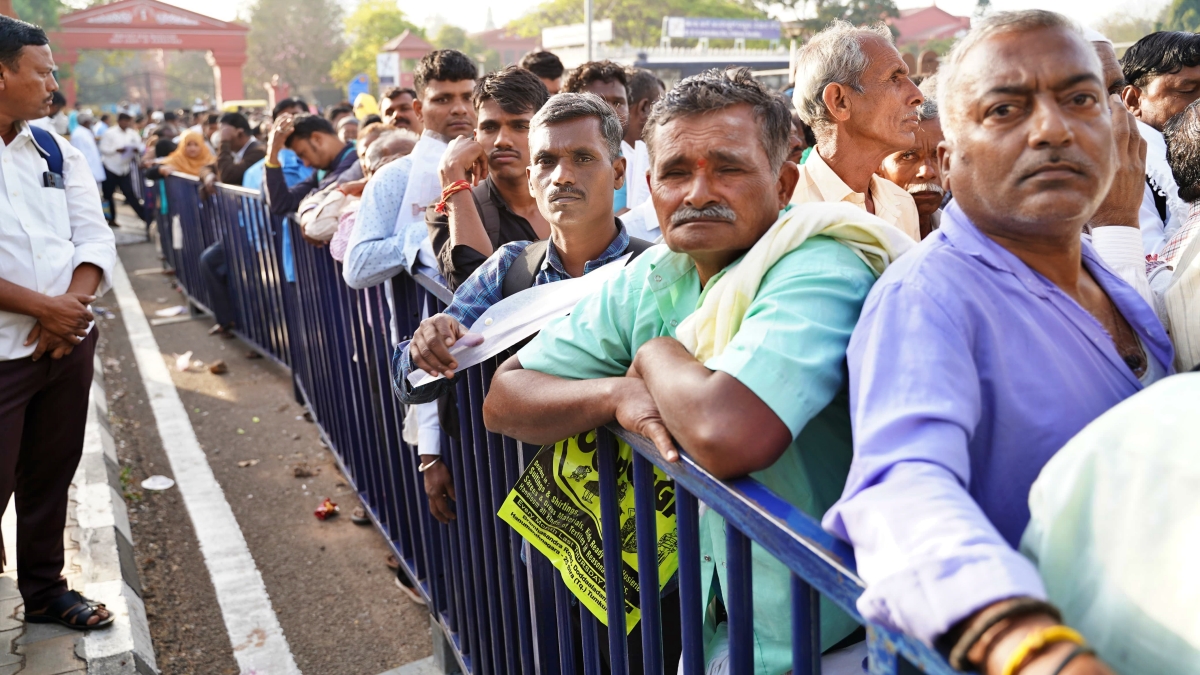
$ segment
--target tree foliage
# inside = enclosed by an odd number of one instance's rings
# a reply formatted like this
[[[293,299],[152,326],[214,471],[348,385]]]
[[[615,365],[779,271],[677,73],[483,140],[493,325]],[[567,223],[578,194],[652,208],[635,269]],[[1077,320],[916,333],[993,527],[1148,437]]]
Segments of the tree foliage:
[[[74,10],[60,0],[13,0],[13,9],[21,20],[34,24],[49,30],[57,29],[59,25],[58,17]]]
[[[1157,30],[1155,17],[1138,15],[1128,12],[1116,12],[1105,17],[1096,24],[1096,29],[1110,39],[1117,43],[1132,43]]]
[[[330,74],[335,84],[341,87],[361,72],[369,75],[373,88],[377,87],[376,56],[383,44],[407,30],[424,37],[424,31],[408,21],[394,0],[362,0],[345,21],[347,47],[333,64]]]
[[[500,55],[495,50],[487,48],[483,42],[467,33],[463,28],[449,24],[444,24],[438,30],[431,43],[439,49],[454,49],[462,52],[476,61],[483,73],[489,72],[501,68]]]
[[[805,12],[806,17],[798,21],[800,28],[800,37],[806,37],[814,34],[825,28],[833,20],[844,20],[856,25],[871,25],[899,16],[899,12],[893,0],[799,0],[789,6],[796,10],[811,7],[811,12]]]
[[[1200,0],[1173,0],[1167,9],[1164,17],[1162,29],[1167,30],[1194,32],[1200,29]]]
[[[328,88],[331,83],[330,73],[332,64],[344,50],[342,31],[342,9],[336,0],[256,0],[250,11],[250,33],[248,37],[247,90],[255,96],[261,95],[261,84],[277,74],[294,88],[308,95],[320,88]]]
[[[764,11],[748,2],[744,3],[733,0],[598,0],[594,6],[593,20],[612,19],[614,43],[627,43],[637,46],[652,46],[657,44],[661,35],[662,16],[683,16],[761,19],[768,17]],[[584,22],[583,3],[578,0],[549,0],[508,25],[513,31],[527,37],[539,36],[543,28]]]

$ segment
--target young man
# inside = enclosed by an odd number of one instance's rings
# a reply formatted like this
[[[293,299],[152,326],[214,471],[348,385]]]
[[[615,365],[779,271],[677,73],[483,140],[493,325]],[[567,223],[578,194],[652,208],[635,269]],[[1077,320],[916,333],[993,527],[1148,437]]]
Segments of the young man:
[[[424,128],[421,138],[410,154],[387,165],[373,176],[364,191],[343,264],[343,279],[351,288],[364,288],[384,282],[402,271],[411,271],[420,257],[422,265],[434,269],[436,264],[424,219],[426,207],[439,199],[441,191],[437,168],[450,140],[471,134],[475,126],[475,111],[471,101],[477,75],[476,65],[469,57],[455,50],[436,50],[424,56],[417,66],[414,78],[421,104],[415,108]],[[440,452],[440,428],[437,423],[437,404],[431,403],[418,408],[418,448],[432,455]],[[392,344],[400,343],[398,324],[393,319],[391,327]],[[390,308],[395,309],[391,284],[386,284],[385,293]]]
[[[55,65],[46,34],[38,27],[0,15],[0,295],[0,513],[16,492],[17,541],[4,541],[8,562],[15,559],[27,623],[59,623],[71,629],[103,628],[114,621],[106,608],[69,589],[61,573],[64,563],[63,537],[68,505],[68,490],[82,454],[97,334],[88,304],[107,289],[116,259],[114,235],[105,224],[94,177],[80,151],[53,134],[35,135],[27,122],[45,116],[51,95],[56,92]],[[49,143],[56,144],[62,168],[52,168]],[[61,173],[48,185],[42,178],[52,171]]]
[[[755,246],[769,230],[790,224],[780,218],[799,176],[795,165],[784,162],[791,122],[786,105],[743,69],[711,70],[680,82],[654,109],[645,131],[651,159],[651,191],[667,245],[652,248],[575,308],[570,316],[552,322],[496,372],[483,407],[487,429],[533,444],[551,443],[614,421],[653,440],[667,460],[677,459],[672,435],[698,463],[720,479],[750,474],[809,515],[819,517],[836,499],[852,458],[844,370],[845,348],[875,274],[850,246],[829,236],[805,236],[793,247]],[[722,277],[743,272],[734,262],[766,250],[782,257],[755,272],[762,274],[739,329],[721,351],[694,357],[675,336],[697,308],[703,290]],[[754,549],[754,674],[781,675],[792,667],[789,593],[790,573],[780,562]],[[724,521],[710,510],[702,517],[701,548],[704,598],[715,598],[716,585],[728,589]],[[823,646],[832,647],[855,629],[853,620],[827,603],[821,609]],[[850,213],[878,231],[892,232],[887,225],[853,209],[812,206],[802,213]],[[714,663],[727,648],[722,627],[710,626],[707,654]]]
[[[103,199],[113,206],[112,213],[113,219],[108,223],[115,228],[116,208],[112,198],[119,188],[127,204],[148,227],[153,216],[147,212],[134,190],[132,179],[132,164],[145,148],[136,129],[133,128],[133,119],[129,114],[120,113],[116,127],[110,127],[100,139],[99,147],[106,172],[106,178],[103,184]]]
[[[623,256],[631,243],[620,222],[612,216],[611,193],[624,180],[624,160],[617,154],[623,126],[608,105],[592,94],[560,94],[533,116],[528,140],[532,161],[527,167],[527,185],[551,228],[544,263],[533,279],[534,286],[580,276]],[[456,290],[455,299],[446,312],[424,320],[410,344],[401,344],[394,355],[393,386],[399,398],[407,404],[430,402],[454,386],[451,380],[439,380],[414,391],[406,378],[416,368],[452,377],[457,365],[447,350],[486,309],[502,299],[505,277],[514,261],[533,241],[505,243]],[[442,466],[434,477],[425,472],[432,513],[443,522],[454,516],[445,500],[446,491],[429,490],[430,480],[446,470]],[[434,462],[438,456],[422,453],[423,464]]]
[[[520,67],[530,71],[542,81],[551,96],[560,92],[563,74],[565,69],[558,56],[550,52],[539,51],[526,53],[519,62]]]
[[[476,63],[457,50],[435,50],[421,59],[415,73],[415,82],[420,98],[417,113],[425,129],[420,140],[410,155],[388,165],[377,174],[365,189],[356,226],[348,249],[342,276],[351,288],[366,288],[383,282],[403,270],[410,272],[420,256],[427,267],[437,268],[424,219],[425,209],[440,197],[441,189],[436,169],[450,141],[458,137],[471,135],[476,124],[475,110],[471,101],[477,75]]]
[[[395,87],[384,92],[381,114],[382,121],[399,128],[405,128],[419,135],[423,132],[423,126],[417,112],[420,106],[416,91],[412,89]]]
[[[624,128],[628,128],[629,118],[628,72],[618,64],[606,60],[583,63],[568,74],[562,91],[577,93],[592,93],[609,103],[617,114]],[[628,183],[624,183],[614,195],[614,213],[622,214],[628,209],[627,188]],[[622,138],[622,155],[627,158],[632,155],[633,148],[627,144]]]
[[[269,150],[265,165],[266,197],[273,213],[286,216],[296,210],[305,197],[328,186],[362,178],[353,145],[340,141],[329,121],[319,116],[307,114],[294,115],[286,113],[275,120],[269,139]],[[292,187],[287,185],[279,159],[280,151],[285,148],[293,150],[307,167],[321,170],[324,174],[315,173]]]
[[[439,178],[443,190],[459,181],[474,182],[474,189],[453,194],[441,213],[433,205],[426,210],[426,222],[440,272],[452,291],[462,284],[497,247],[508,242],[544,239],[549,235],[549,226],[530,191],[526,171],[530,163],[529,146],[530,120],[546,102],[548,94],[542,82],[530,71],[514,66],[485,76],[474,89],[473,104],[478,118],[475,138],[463,136],[451,142],[439,165]]]

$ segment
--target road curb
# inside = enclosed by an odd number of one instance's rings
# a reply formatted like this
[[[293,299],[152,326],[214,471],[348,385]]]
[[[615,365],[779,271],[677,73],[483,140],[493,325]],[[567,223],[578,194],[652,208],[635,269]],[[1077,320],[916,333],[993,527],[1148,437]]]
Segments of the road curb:
[[[76,644],[76,655],[87,663],[87,675],[158,675],[133,545],[133,540],[121,482],[121,471],[109,422],[103,367],[97,354],[82,457],[71,486],[67,538],[79,547],[73,556],[68,550],[67,569],[63,570],[71,586],[93,600],[104,603],[117,619],[107,630],[87,631]]]

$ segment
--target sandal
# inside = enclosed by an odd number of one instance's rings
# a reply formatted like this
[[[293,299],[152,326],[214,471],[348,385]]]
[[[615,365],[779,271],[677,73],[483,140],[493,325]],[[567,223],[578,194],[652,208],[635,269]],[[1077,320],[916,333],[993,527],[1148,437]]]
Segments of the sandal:
[[[78,592],[72,590],[66,592],[53,601],[44,609],[38,612],[25,612],[25,620],[29,623],[57,623],[75,630],[89,630],[107,627],[113,623],[114,618],[103,603],[91,601]],[[89,626],[88,621],[94,616],[98,616],[98,610],[103,610],[108,616]]]
[[[372,521],[368,517],[364,508],[360,506],[354,509],[350,517],[350,519],[354,524],[362,526],[372,525]]]

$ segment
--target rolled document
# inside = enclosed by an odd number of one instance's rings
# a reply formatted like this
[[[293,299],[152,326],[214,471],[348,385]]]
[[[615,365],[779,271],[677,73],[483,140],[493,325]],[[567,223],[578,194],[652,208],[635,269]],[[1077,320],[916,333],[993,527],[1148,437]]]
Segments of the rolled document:
[[[489,308],[470,326],[467,334],[448,350],[458,363],[458,371],[462,371],[493,357],[539,331],[552,319],[569,314],[579,301],[597,291],[607,281],[620,273],[629,258],[629,253],[582,277],[532,287],[502,300]],[[441,374],[434,376],[422,370],[414,370],[408,378],[412,387],[419,387],[442,378]]]

